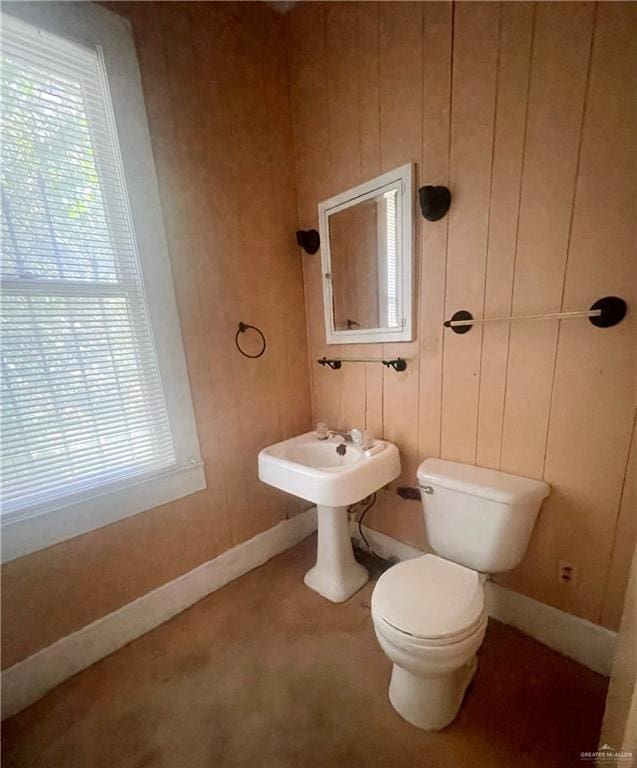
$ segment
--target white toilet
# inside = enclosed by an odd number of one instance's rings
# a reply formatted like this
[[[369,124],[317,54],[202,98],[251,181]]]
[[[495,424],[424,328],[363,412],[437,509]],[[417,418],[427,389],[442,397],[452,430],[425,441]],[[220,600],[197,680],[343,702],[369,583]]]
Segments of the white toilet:
[[[374,628],[381,647],[393,663],[389,694],[392,705],[403,718],[417,727],[430,731],[442,729],[457,716],[466,689],[477,668],[476,653],[482,643],[487,623],[484,588],[487,575],[513,569],[523,557],[542,502],[551,490],[546,483],[491,470],[438,459],[427,459],[418,469],[428,540],[436,555],[429,554],[394,565],[380,577],[373,591],[371,609]]]

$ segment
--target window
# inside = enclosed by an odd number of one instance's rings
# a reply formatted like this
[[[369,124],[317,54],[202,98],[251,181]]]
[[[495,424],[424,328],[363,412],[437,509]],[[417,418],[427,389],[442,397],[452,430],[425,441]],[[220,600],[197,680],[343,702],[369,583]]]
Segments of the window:
[[[70,40],[3,14],[2,43],[2,305],[2,510],[4,534],[14,525],[56,510],[58,523],[66,513],[80,524],[47,524],[35,544],[22,541],[9,557],[69,536],[204,487],[194,424],[189,411],[189,453],[184,455],[179,412],[169,413],[175,382],[165,382],[160,371],[160,338],[155,338],[150,309],[153,297],[145,285],[112,106],[103,47]],[[145,492],[138,486],[197,468],[189,483],[168,482],[164,496]],[[151,270],[166,259],[164,242],[155,242],[149,256]],[[180,344],[182,382],[176,384],[189,395]],[[101,498],[102,512],[96,515],[96,496]],[[98,20],[109,12],[94,8]]]

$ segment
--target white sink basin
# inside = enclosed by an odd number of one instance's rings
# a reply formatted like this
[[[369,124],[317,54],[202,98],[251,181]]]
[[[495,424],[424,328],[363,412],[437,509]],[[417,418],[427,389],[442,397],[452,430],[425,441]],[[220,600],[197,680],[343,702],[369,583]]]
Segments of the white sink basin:
[[[348,507],[377,491],[399,476],[401,471],[399,452],[394,444],[384,441],[376,441],[373,448],[367,451],[337,437],[319,441],[315,432],[310,432],[265,448],[259,453],[258,462],[259,478],[267,484],[315,503],[318,510],[318,547],[316,564],[304,577],[305,584],[333,602],[341,602],[347,599],[366,583],[368,576],[367,570],[354,559],[348,525]]]
[[[361,459],[361,449],[355,449],[349,450],[346,444],[346,453],[341,455],[336,450],[343,441],[328,440],[330,441],[303,443],[291,446],[284,452],[285,460],[293,463],[297,463],[307,467],[325,470],[332,470],[351,465]]]
[[[400,475],[400,458],[396,446],[386,441],[377,441],[371,451],[365,451],[337,437],[319,441],[315,432],[310,432],[263,449],[258,456],[259,477],[262,481],[279,489],[321,505],[330,506],[347,506],[357,502],[383,487]],[[340,445],[345,445],[345,454],[341,456],[336,450]]]

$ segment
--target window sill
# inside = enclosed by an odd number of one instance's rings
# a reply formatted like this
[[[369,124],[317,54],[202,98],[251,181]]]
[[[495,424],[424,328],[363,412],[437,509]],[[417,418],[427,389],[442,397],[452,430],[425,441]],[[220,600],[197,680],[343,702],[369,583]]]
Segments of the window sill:
[[[142,512],[162,505],[206,488],[203,463],[198,461],[161,473],[139,479],[127,484],[63,506],[4,521],[2,525],[2,563],[7,562]]]

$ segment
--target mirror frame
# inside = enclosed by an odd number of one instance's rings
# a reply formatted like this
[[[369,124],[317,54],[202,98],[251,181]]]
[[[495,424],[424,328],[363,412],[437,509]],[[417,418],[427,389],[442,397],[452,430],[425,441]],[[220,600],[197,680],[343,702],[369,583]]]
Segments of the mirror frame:
[[[327,344],[350,344],[412,341],[414,325],[413,314],[413,285],[414,261],[413,233],[414,163],[408,163],[328,199],[320,203],[318,207],[320,238],[323,298],[326,340]],[[331,260],[328,216],[394,188],[398,189],[398,230],[400,238],[400,257],[398,261],[398,284],[400,288],[398,298],[399,310],[402,316],[402,325],[395,328],[373,328],[338,330],[334,327],[333,296],[331,274]]]

